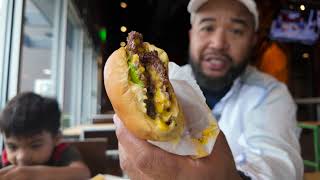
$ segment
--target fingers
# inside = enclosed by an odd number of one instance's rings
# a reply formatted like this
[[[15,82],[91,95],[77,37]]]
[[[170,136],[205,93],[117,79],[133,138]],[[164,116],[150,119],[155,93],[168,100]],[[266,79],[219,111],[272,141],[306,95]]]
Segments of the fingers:
[[[236,168],[234,161],[233,156],[227,141],[223,132],[221,130],[211,153],[209,157],[208,156],[208,161],[210,162],[212,169],[208,169],[208,175],[211,171],[213,177],[215,177],[215,179],[238,179],[233,177],[233,175],[237,175]]]
[[[221,147],[222,146],[223,147],[228,146],[224,133],[221,131],[220,131],[217,137],[217,139],[214,147]]]
[[[148,143],[144,140],[138,138],[133,135],[124,125],[117,115],[115,115],[113,119],[116,127],[116,135],[118,139],[118,140],[124,148],[128,150],[128,153],[133,154],[139,154],[145,150],[145,148],[155,148]]]
[[[227,157],[231,157],[233,160],[233,158],[230,147],[229,146],[224,134],[222,131],[220,131],[215,144],[213,148],[213,150],[212,154],[219,153],[217,154],[223,153]]]
[[[121,149],[122,162],[121,164],[125,170],[131,167],[131,165],[126,165],[130,163],[131,163],[135,165],[138,169],[145,169],[143,170],[150,169],[154,158],[153,155],[155,154],[153,153],[157,148],[152,145],[144,140],[138,138],[133,135],[123,124],[119,118],[115,115],[114,118],[114,122],[116,126],[116,133],[120,147],[119,150]]]
[[[11,168],[3,175],[2,175],[0,179],[3,180],[8,180],[19,179],[17,178],[19,175],[18,173],[20,168],[17,166],[11,166]]]
[[[121,169],[125,172],[123,173],[127,174],[132,180],[139,179],[148,179],[144,173],[139,169],[136,166],[134,162],[136,161],[129,159],[128,155],[125,151],[125,150],[120,143],[118,144],[119,150],[119,156]]]
[[[151,144],[144,140],[138,138],[133,135],[124,125],[116,114],[113,119],[116,126],[116,133],[118,140],[121,151],[119,155],[120,155],[120,160],[121,166],[128,174],[132,179],[131,175],[140,179],[139,176],[144,177],[141,179],[150,179],[146,177],[150,177],[156,179],[175,179],[179,170],[179,164],[184,164],[182,162],[183,157],[169,153]]]
[[[0,180],[1,180],[4,175],[8,173],[8,172],[14,168],[14,166],[12,165],[4,167],[1,169],[0,170]]]
[[[144,176],[143,180],[147,176],[154,177],[158,177],[155,179],[159,179],[159,175],[162,176],[166,175],[168,171],[172,171],[177,167],[172,167],[176,162],[176,158],[173,154],[166,152],[159,148],[154,146],[146,141],[140,139],[136,137],[126,129],[120,119],[116,116],[114,116],[114,122],[116,126],[116,134],[118,139],[119,145],[119,149],[120,163],[123,170],[127,172],[130,177],[131,178],[135,177]],[[165,168],[170,168],[171,165],[171,170]]]

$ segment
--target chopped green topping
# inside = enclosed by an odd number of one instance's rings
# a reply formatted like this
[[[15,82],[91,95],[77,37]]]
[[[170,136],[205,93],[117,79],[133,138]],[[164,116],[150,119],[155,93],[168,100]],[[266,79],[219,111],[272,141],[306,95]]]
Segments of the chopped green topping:
[[[144,87],[144,86],[143,82],[139,79],[139,76],[138,71],[134,64],[130,62],[128,62],[129,70],[129,75],[131,79],[132,82],[142,87]]]

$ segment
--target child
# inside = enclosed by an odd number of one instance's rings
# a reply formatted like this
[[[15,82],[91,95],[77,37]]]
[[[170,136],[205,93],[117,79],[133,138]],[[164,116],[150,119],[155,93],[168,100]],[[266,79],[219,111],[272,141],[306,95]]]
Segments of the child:
[[[10,100],[0,115],[0,129],[4,138],[5,148],[2,153],[2,169],[0,169],[0,179],[31,179],[35,180],[40,179],[57,179],[61,180],[66,179],[89,179],[90,173],[89,169],[81,160],[79,152],[72,147],[66,144],[60,143],[61,135],[59,130],[60,124],[60,111],[57,102],[53,99],[43,97],[31,92],[27,92],[19,95]]]

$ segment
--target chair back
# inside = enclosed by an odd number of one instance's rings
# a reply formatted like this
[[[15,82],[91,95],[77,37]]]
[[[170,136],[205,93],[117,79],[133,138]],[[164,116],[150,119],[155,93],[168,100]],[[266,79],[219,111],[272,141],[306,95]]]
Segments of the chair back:
[[[107,174],[108,164],[106,153],[107,149],[108,138],[87,138],[89,139],[79,140],[66,140],[65,142],[77,148],[80,153],[85,164],[89,167],[91,174],[91,176],[94,176],[100,173],[101,174]]]

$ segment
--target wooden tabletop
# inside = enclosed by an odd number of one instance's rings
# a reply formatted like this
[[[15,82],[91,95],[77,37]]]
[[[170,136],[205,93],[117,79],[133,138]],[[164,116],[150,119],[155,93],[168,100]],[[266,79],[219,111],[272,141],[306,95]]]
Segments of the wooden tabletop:
[[[94,131],[114,131],[115,129],[115,125],[112,123],[108,123],[106,124],[91,124],[81,125],[64,129],[62,132],[64,136],[80,136],[83,132]]]

